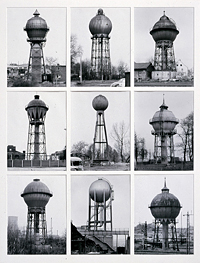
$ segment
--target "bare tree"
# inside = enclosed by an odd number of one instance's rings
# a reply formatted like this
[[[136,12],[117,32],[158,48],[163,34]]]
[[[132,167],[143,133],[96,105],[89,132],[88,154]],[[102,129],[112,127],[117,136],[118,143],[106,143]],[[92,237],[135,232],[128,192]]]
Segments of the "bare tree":
[[[123,162],[127,153],[130,155],[130,145],[129,132],[128,134],[129,129],[124,122],[123,120],[122,122],[113,124],[112,131],[110,135],[112,139],[116,142],[115,147],[120,157],[122,162]]]
[[[49,66],[50,70],[52,65],[56,65],[57,63],[57,58],[50,57],[46,57],[46,59],[45,57],[46,63],[46,64]]]
[[[138,135],[136,133],[135,131],[134,137],[134,141],[135,153],[135,159],[137,164],[138,158],[139,156],[142,160],[142,163],[147,156],[148,154],[148,152],[145,145],[145,139],[143,138],[138,137]]]
[[[77,40],[77,36],[74,34],[72,34],[70,40],[70,49],[71,55],[70,53],[71,57],[71,69],[73,72],[73,67],[76,62],[78,57],[82,56],[83,52],[82,46],[80,45],[78,45]]]
[[[87,150],[88,143],[87,145],[87,143],[83,141],[80,141],[72,145],[71,152],[71,153],[75,154],[82,155],[86,154]]]
[[[118,65],[117,68],[118,73],[120,78],[125,77],[125,72],[128,71],[128,65],[124,62],[121,60]]]
[[[178,145],[176,146],[181,148],[183,152],[183,158],[185,163],[188,158],[191,161],[193,161],[193,136],[194,116],[193,112],[190,113],[190,114],[180,121],[179,127],[181,130],[178,134],[182,141],[181,143],[177,144]]]

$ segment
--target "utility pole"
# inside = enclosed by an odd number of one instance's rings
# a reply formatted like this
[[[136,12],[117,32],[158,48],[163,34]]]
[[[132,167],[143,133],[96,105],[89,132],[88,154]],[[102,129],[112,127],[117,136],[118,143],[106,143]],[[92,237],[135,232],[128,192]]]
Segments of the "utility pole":
[[[189,214],[189,212],[186,212],[188,213],[183,215],[183,216],[187,216],[187,254],[190,254],[190,215],[194,215],[193,214]]]

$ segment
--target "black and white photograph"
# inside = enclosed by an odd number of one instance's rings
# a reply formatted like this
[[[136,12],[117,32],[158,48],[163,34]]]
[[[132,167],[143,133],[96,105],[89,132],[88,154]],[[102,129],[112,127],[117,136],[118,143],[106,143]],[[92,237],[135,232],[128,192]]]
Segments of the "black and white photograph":
[[[194,70],[194,8],[190,7],[142,7],[140,8],[134,8],[134,57],[134,78],[135,86],[174,86],[189,87],[193,86]]]
[[[20,175],[8,176],[7,179],[8,186],[7,191],[7,214],[8,218],[7,237],[7,255],[22,254],[66,254],[66,180],[65,176],[55,175],[47,176],[43,176],[36,174],[38,175],[26,175],[24,176]]]
[[[93,175],[91,176],[78,176],[74,175],[71,179],[72,190],[71,199],[72,214],[71,229],[71,255],[82,254],[96,255],[109,254],[130,254],[130,175],[104,175],[102,176]]]
[[[134,97],[134,121],[135,133],[134,131],[135,170],[152,170],[156,171],[167,170],[193,170],[193,163],[194,147],[193,143],[194,139],[194,96],[193,92],[188,91],[182,92],[181,91],[173,92],[164,91],[162,92],[135,92]]]
[[[75,170],[79,171],[83,170],[98,171],[126,171],[130,170],[130,96],[129,92],[73,92],[71,95],[71,171]]]
[[[45,87],[66,87],[66,8],[38,8],[8,8],[7,11],[7,87],[36,87],[40,86]]]
[[[71,47],[70,45],[71,52],[71,86],[96,87],[104,87],[108,86],[115,87],[121,87],[130,86],[130,77],[131,55],[130,53],[131,49],[130,30],[131,26],[130,17],[130,8],[111,8],[113,7],[105,8],[98,7],[100,8],[71,8]]]
[[[9,92],[7,96],[8,105],[7,134],[7,165],[9,171],[16,170],[66,170],[66,92]]]
[[[169,175],[157,174],[155,175],[136,175],[134,183],[134,205],[135,209],[134,216],[134,248],[135,254],[149,255],[194,254],[194,203],[194,191],[193,174],[171,174]]]

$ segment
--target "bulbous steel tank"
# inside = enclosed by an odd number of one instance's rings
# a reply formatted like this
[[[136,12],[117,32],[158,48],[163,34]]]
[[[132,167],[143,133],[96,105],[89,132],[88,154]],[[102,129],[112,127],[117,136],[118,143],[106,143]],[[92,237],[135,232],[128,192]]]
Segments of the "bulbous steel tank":
[[[102,203],[104,200],[104,192],[105,194],[105,201],[106,201],[110,198],[112,190],[110,184],[106,181],[103,179],[99,179],[92,183],[89,189],[89,194],[92,200],[97,202],[98,203]]]
[[[106,37],[108,36],[112,29],[112,24],[109,18],[105,16],[104,12],[103,14],[103,9],[98,9],[97,15],[91,19],[90,23],[89,24],[89,29],[92,35],[95,36],[101,36],[99,35]]]
[[[168,106],[166,105],[164,101],[163,100],[163,104],[160,106],[160,110],[155,113],[152,119],[150,119],[149,123],[152,125],[155,132],[157,134],[161,133],[168,134],[172,133],[174,131],[175,127],[179,122],[179,120],[174,116],[173,112],[168,110]]]
[[[169,190],[166,186],[166,181],[165,184],[163,188],[162,189],[162,193],[159,194],[154,197],[149,208],[150,208],[152,214],[155,219],[166,220],[175,219],[179,214],[181,207],[180,203],[177,197],[170,193],[169,194]]]
[[[155,23],[155,24],[150,32],[155,42],[159,41],[160,40],[169,40],[173,42],[178,34],[179,34],[179,31],[177,29],[175,22],[174,22],[171,20],[164,14],[160,19],[159,21]]]
[[[48,112],[48,107],[43,101],[39,99],[39,95],[35,95],[33,100],[29,102],[29,104],[25,107],[25,111],[26,109],[28,115],[31,120],[36,120],[43,119],[45,117],[47,110]]]
[[[108,105],[108,101],[106,97],[102,95],[99,95],[97,96],[93,99],[92,104],[93,108],[97,111],[105,111],[107,109]]]
[[[33,17],[27,21],[26,25],[24,29],[27,33],[29,40],[27,41],[34,42],[41,42],[45,41],[45,39],[46,35],[49,30],[49,29],[46,22],[43,18],[39,17],[40,13],[36,10],[33,15],[35,16]]]
[[[28,207],[38,207],[38,208],[46,206],[49,200],[53,195],[50,191],[48,187],[38,179],[33,179],[33,182],[29,183],[25,188],[22,194],[21,195],[24,199],[24,200]]]

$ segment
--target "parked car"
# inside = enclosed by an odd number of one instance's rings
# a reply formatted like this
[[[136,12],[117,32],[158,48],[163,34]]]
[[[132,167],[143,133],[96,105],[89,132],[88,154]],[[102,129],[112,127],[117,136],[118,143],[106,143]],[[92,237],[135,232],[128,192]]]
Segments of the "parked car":
[[[120,79],[119,81],[115,82],[110,85],[112,87],[125,87],[125,78]]]
[[[71,157],[70,160],[70,165],[71,171],[83,171],[83,163],[81,158],[77,157]]]

